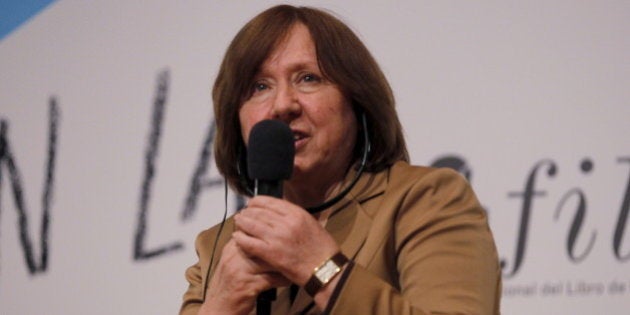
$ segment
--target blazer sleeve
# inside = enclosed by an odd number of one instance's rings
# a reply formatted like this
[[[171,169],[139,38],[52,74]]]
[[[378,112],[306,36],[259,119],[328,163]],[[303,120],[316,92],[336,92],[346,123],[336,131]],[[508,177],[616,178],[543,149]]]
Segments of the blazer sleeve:
[[[368,267],[356,264],[350,271],[332,305],[328,307],[331,314],[499,314],[500,270],[494,241],[489,229],[486,215],[466,180],[456,172],[439,168],[415,180],[402,191],[397,191],[396,201],[386,197],[380,207],[395,207],[395,213],[392,217],[393,251],[383,251],[395,254],[395,265],[398,283],[393,285],[380,278],[370,271]]]
[[[204,280],[202,274],[201,262],[200,261],[186,269],[185,277],[189,285],[184,294],[182,303],[179,314],[182,315],[196,315],[203,301],[203,284]],[[202,239],[203,239],[201,233],[197,238],[195,244],[197,256],[201,259],[200,248],[203,248]]]
[[[198,258],[198,262],[188,268],[185,273],[185,277],[188,283],[188,287],[184,294],[179,314],[182,315],[196,315],[200,307],[204,300],[206,279],[208,275],[212,270],[209,270],[209,266],[212,259],[213,270],[218,261],[218,258],[233,229],[233,220],[231,218],[225,221],[223,228],[219,224],[211,228],[200,233],[195,240],[195,247]],[[214,261],[211,256],[215,256]],[[216,241],[216,249],[214,249]]]

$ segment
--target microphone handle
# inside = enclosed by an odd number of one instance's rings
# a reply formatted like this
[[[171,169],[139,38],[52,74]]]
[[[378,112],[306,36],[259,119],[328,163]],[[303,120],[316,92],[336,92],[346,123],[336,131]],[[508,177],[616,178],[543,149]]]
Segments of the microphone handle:
[[[276,298],[276,288],[271,288],[259,294],[257,298],[256,307],[256,315],[271,315],[271,304]]]
[[[263,180],[255,179],[254,195],[265,195],[274,197],[281,198],[283,194],[282,184],[282,180]],[[257,298],[256,307],[256,315],[271,315],[271,304],[276,298],[277,293],[275,288],[271,288],[259,294]]]
[[[254,195],[262,195],[271,196],[277,198],[282,198],[283,194],[283,186],[281,180],[265,180],[255,179]]]

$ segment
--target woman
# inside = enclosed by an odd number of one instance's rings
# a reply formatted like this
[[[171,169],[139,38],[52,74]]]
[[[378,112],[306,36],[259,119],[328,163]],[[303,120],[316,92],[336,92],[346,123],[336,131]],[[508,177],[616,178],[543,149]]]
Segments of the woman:
[[[201,233],[195,242],[200,261],[185,272],[190,286],[184,296],[181,314],[249,314],[255,311],[257,295],[271,288],[277,288],[277,298],[272,304],[272,314],[495,314],[499,312],[500,273],[495,246],[483,211],[466,181],[453,171],[410,166],[400,124],[395,111],[393,95],[384,76],[366,48],[351,30],[337,19],[320,10],[282,5],[271,8],[254,18],[237,34],[227,51],[213,89],[213,96],[217,126],[215,154],[218,167],[231,186],[239,192],[250,196],[248,179],[241,172],[250,130],[255,123],[267,119],[277,119],[289,125],[294,136],[296,151],[292,178],[284,183],[284,199],[261,196],[251,198],[246,207],[222,224]],[[330,206],[326,203],[337,196],[342,199]]]

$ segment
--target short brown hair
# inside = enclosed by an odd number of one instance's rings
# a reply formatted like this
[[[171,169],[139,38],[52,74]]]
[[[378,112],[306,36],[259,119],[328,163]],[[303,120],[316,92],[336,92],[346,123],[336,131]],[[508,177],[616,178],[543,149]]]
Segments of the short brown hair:
[[[238,111],[248,96],[254,79],[260,67],[278,43],[284,38],[295,23],[302,23],[307,27],[315,45],[318,62],[323,74],[332,82],[337,85],[350,101],[358,117],[359,110],[366,115],[371,143],[371,152],[366,165],[366,171],[379,171],[399,160],[409,161],[408,154],[400,123],[395,110],[395,100],[390,86],[380,68],[365,46],[348,26],[330,14],[318,9],[285,5],[279,5],[262,12],[246,24],[233,39],[227,50],[215,81],[212,93],[216,123],[216,130],[214,146],[215,158],[220,173],[224,175],[229,184],[240,193],[247,194],[246,186],[239,178],[238,164],[245,147],[241,133]],[[355,161],[361,157],[361,149],[355,150]],[[362,145],[361,137],[357,137],[357,146]]]

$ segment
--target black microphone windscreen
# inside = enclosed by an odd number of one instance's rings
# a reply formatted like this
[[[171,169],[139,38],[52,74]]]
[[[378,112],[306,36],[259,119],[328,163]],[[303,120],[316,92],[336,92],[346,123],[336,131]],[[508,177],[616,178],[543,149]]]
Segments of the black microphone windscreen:
[[[253,126],[250,132],[247,149],[247,162],[248,174],[251,179],[268,180],[280,180],[289,179],[292,173],[294,160],[295,151],[293,135],[287,124],[277,120],[263,120]]]

